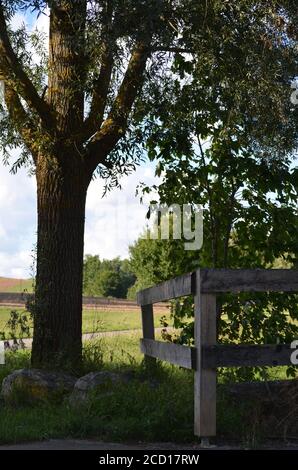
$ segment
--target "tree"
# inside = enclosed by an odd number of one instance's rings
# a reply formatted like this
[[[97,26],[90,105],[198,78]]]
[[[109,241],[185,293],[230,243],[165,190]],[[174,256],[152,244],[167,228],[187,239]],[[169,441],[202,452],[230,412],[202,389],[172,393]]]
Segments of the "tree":
[[[5,84],[5,107],[1,108],[1,141],[7,158],[8,147],[22,144],[24,152],[13,165],[14,171],[22,164],[32,163],[37,182],[38,237],[37,244],[37,264],[32,365],[37,366],[77,365],[81,358],[83,245],[86,193],[91,180],[96,172],[103,177],[110,176],[110,186],[116,185],[119,173],[127,173],[143,155],[140,146],[151,120],[145,119],[153,91],[171,78],[169,67],[173,53],[179,61],[181,54],[192,53],[203,58],[207,68],[214,66],[205,59],[218,41],[224,46],[228,45],[226,53],[237,65],[241,51],[234,43],[239,39],[249,48],[271,58],[270,49],[263,46],[269,37],[275,39],[275,21],[281,11],[284,19],[282,46],[287,40],[287,27],[291,27],[291,35],[297,34],[287,16],[295,10],[295,2],[287,0],[281,1],[234,0],[230,2],[181,0],[108,0],[100,2],[95,0],[18,0],[14,1],[2,0],[0,4],[0,76]],[[41,61],[36,66],[32,60],[32,50],[26,45],[30,42],[40,52],[40,38],[22,28],[15,32],[10,29],[11,16],[20,8],[50,15],[49,57],[41,53]],[[244,33],[237,33],[240,20]],[[253,38],[251,44],[245,40]]]
[[[135,300],[138,291],[154,285],[158,283],[179,275],[196,268],[199,260],[195,260],[192,252],[184,250],[184,242],[180,240],[172,240],[172,233],[171,222],[170,225],[170,240],[163,240],[159,238],[155,239],[150,239],[146,229],[143,233],[129,248],[129,268],[136,278],[134,285],[131,286],[128,292],[128,298]]]
[[[32,159],[37,182],[38,237],[37,246],[37,263],[32,364],[37,366],[77,364],[81,357],[82,317],[82,283],[85,204],[87,189],[96,169],[105,174],[109,171],[117,178],[118,171],[127,172],[130,165],[117,146],[129,126],[129,116],[144,81],[144,74],[154,35],[157,45],[163,37],[165,41],[177,35],[164,26],[163,12],[170,21],[171,13],[167,4],[155,0],[146,2],[66,0],[36,1],[19,0],[14,2],[2,0],[0,4],[0,75],[5,84],[5,97],[6,109],[2,108],[2,145],[7,153],[7,147],[21,142],[25,151],[13,167],[16,168]],[[26,45],[28,40],[35,41],[38,47],[41,43],[23,29],[13,33],[9,25],[13,14],[20,8],[26,10],[31,8],[41,14],[49,14],[49,56],[46,62],[46,78],[41,67],[33,67],[30,52]]]
[[[117,258],[110,260],[100,260],[98,256],[86,255],[84,262],[84,272],[83,291],[85,295],[100,296],[106,297],[110,296],[118,298],[126,298],[128,290],[133,284],[135,281],[135,277],[131,272],[128,261]]]
[[[264,162],[252,155],[230,152],[234,145],[221,147],[219,142],[210,135],[211,143],[209,148],[201,154],[200,149],[194,146],[193,157],[186,161],[176,156],[173,148],[168,161],[161,160],[163,167],[162,181],[158,188],[154,188],[154,197],[157,189],[160,201],[170,206],[173,201],[179,205],[192,203],[194,209],[199,205],[204,206],[204,242],[200,251],[184,251],[185,240],[154,240],[139,238],[130,249],[130,265],[137,278],[135,285],[129,290],[132,298],[139,290],[199,268],[273,268],[280,267],[291,269],[297,267],[298,251],[297,239],[298,221],[297,169],[293,167],[293,157],[281,162]],[[297,336],[298,303],[297,295],[284,293],[242,293],[217,296],[217,325],[218,341],[226,343],[291,343]],[[173,335],[171,339],[182,344],[194,344],[193,299],[188,297],[171,302],[171,311],[174,325],[181,333]],[[242,368],[238,370],[228,370],[223,374],[247,380],[253,379],[256,369]],[[296,374],[292,367],[287,372]],[[169,339],[172,335],[166,334],[165,339]]]
[[[280,59],[274,66],[278,69],[269,77],[272,70],[264,65],[262,73],[268,77],[266,83],[271,92],[270,96],[259,94],[262,83],[255,83],[256,106],[249,108],[247,98],[253,91],[244,79],[246,62],[251,63],[250,57],[246,55],[237,75],[238,64],[216,49],[222,49],[221,41],[214,46],[214,54],[209,50],[213,73],[207,73],[206,64],[200,60],[187,61],[184,57],[178,57],[172,69],[178,78],[155,91],[155,115],[147,145],[148,152],[152,159],[159,158],[156,172],[161,178],[161,185],[152,187],[162,204],[192,204],[195,209],[200,204],[204,209],[204,242],[202,250],[181,256],[184,242],[138,240],[131,250],[131,264],[138,278],[137,285],[154,283],[164,280],[165,270],[159,271],[152,262],[153,255],[156,260],[164,257],[170,268],[168,278],[191,270],[195,267],[264,268],[274,267],[282,261],[289,269],[297,265],[297,215],[297,169],[295,165],[297,142],[297,110],[293,107],[287,95],[291,78],[291,67],[282,66],[283,61],[287,62],[293,51],[290,42],[279,50],[281,44],[275,40],[269,52]],[[237,296],[223,296],[218,299],[218,332],[220,341],[259,342],[289,342],[297,336],[297,296],[282,294],[245,294]],[[175,325],[183,328],[178,341],[193,341],[192,309],[189,300],[182,303],[178,300],[174,315]],[[269,115],[269,102],[275,102],[279,113]],[[250,73],[256,74],[260,71],[257,65]],[[267,108],[265,121],[261,115]],[[261,61],[262,57],[257,55],[256,62]],[[143,191],[150,192],[150,188],[144,187]],[[242,31],[240,22],[237,32]],[[227,64],[231,72],[225,71]],[[171,256],[164,255],[171,251]]]
[[[101,295],[99,291],[98,281],[100,276],[101,262],[98,256],[86,255],[84,260],[83,277],[83,293],[88,296],[92,296]]]
[[[122,298],[127,298],[128,294],[128,292],[131,287],[135,282],[136,278],[132,271],[131,272],[129,261],[126,259],[122,260],[118,260],[120,261],[119,271],[118,269],[120,281],[117,287],[116,294],[115,292],[115,297]]]

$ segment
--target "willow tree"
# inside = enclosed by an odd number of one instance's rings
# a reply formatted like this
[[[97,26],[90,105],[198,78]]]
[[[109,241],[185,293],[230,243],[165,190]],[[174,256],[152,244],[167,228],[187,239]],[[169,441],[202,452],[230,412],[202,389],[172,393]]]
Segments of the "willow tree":
[[[208,48],[220,40],[224,50],[232,30],[235,34],[235,42],[225,52],[237,62],[239,58],[237,23],[244,10],[247,20],[246,28],[253,28],[257,25],[267,25],[270,34],[270,20],[282,3],[294,5],[291,0],[232,0],[226,3],[219,0],[61,0],[1,0],[0,5],[0,76],[5,86],[5,105],[1,105],[0,139],[5,158],[12,146],[21,146],[23,151],[13,166],[13,171],[23,164],[31,164],[37,181],[38,238],[37,243],[37,264],[32,361],[34,366],[77,364],[81,357],[82,315],[82,279],[85,209],[87,189],[95,173],[105,177],[109,176],[112,185],[116,183],[118,174],[128,172],[142,155],[138,148],[158,112],[145,119],[148,107],[160,105],[151,100],[151,90],[178,78],[171,73],[172,58],[194,53],[209,65]],[[48,53],[43,51],[41,36],[23,27],[13,31],[11,23],[14,13],[21,10],[36,14],[49,16]],[[251,48],[264,50],[263,29],[256,27],[256,36]],[[33,50],[38,51],[39,61],[33,60]],[[220,26],[223,18],[227,21],[225,27]]]
[[[166,24],[171,23],[168,12],[169,2],[155,1],[114,1],[59,0],[55,1],[0,1],[0,73],[5,85],[5,105],[2,109],[1,131],[5,150],[17,142],[25,147],[25,151],[15,164],[15,168],[29,160],[28,151],[33,162],[37,185],[38,234],[37,249],[37,263],[32,363],[36,366],[71,363],[76,365],[81,356],[82,319],[82,278],[85,205],[87,189],[95,171],[117,171],[125,159],[118,151],[112,159],[111,154],[125,133],[132,107],[144,81],[144,74],[153,41],[157,42],[167,28]],[[32,49],[28,45],[28,41],[41,48],[40,38],[21,28],[16,31],[9,26],[15,12],[29,9],[29,15],[44,14],[49,16],[49,39],[47,59],[36,64],[32,63]],[[169,26],[170,36],[178,34]]]

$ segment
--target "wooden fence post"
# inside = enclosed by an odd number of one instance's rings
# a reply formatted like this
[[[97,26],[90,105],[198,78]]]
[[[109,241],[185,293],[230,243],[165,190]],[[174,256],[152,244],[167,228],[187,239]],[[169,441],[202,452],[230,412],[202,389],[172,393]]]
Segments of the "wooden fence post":
[[[195,336],[196,358],[196,367],[194,379],[194,433],[199,437],[211,437],[216,435],[216,369],[203,368],[202,355],[202,350],[203,346],[216,345],[216,294],[201,294],[200,270],[197,270],[195,276]]]
[[[154,319],[153,307],[152,303],[147,305],[142,305],[141,308],[142,318],[142,322],[143,338],[147,339],[151,339],[154,340],[155,338]],[[156,364],[156,359],[152,357],[145,355],[144,359],[145,361],[145,366],[149,368],[154,365]]]

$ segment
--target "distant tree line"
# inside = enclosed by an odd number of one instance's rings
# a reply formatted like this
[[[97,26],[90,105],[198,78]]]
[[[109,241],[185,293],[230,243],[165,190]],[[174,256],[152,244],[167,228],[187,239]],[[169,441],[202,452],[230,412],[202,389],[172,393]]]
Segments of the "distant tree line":
[[[135,282],[136,278],[130,269],[128,260],[121,260],[119,257],[111,260],[104,259],[100,260],[99,256],[86,255],[84,261],[84,270],[83,291],[84,295],[93,296],[111,297],[122,298],[126,298],[128,290]]]

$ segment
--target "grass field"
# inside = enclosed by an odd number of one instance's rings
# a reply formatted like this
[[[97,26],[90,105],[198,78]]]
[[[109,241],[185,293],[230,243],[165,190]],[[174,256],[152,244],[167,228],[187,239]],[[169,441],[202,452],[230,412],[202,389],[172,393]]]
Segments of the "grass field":
[[[137,311],[128,311],[106,310],[90,310],[83,310],[83,333],[114,331],[136,329],[141,328],[141,314]],[[6,325],[10,315],[11,308],[5,307],[0,307],[0,332],[4,331],[8,334],[8,329]],[[160,328],[160,318],[166,314],[157,312],[155,315],[155,326]],[[167,319],[170,323],[169,314],[167,314]],[[21,312],[23,309],[16,309]]]
[[[145,377],[141,364],[142,357],[139,351],[139,341],[136,335],[123,338],[104,338],[96,345],[85,345],[85,366],[90,370],[89,360],[98,348],[104,354],[104,364],[97,364],[92,360],[93,367],[97,369],[129,371],[136,375],[136,379],[125,384],[113,385],[111,390],[94,399],[89,407],[77,408],[73,409],[66,401],[60,404],[54,404],[46,403],[38,405],[0,406],[0,444],[56,438],[90,438],[114,441],[173,441],[190,442],[194,441],[192,420],[193,408],[193,374],[183,370],[167,366],[154,377]],[[20,352],[9,357],[5,368],[0,366],[0,381],[12,369],[27,367],[29,363],[29,352]]]
[[[31,279],[16,279],[10,278],[0,277],[0,292],[2,292],[21,293],[25,291],[31,293],[33,290],[32,283],[33,285],[33,280]]]
[[[66,400],[59,404],[44,403],[32,405],[20,402],[18,406],[6,406],[1,403],[0,410],[0,443],[11,443],[56,438],[92,438],[117,442],[130,442],[134,441],[155,442],[162,441],[195,443],[193,432],[193,372],[163,363],[158,364],[156,370],[149,373],[145,370],[142,362],[143,356],[140,352],[138,335],[134,333],[127,336],[105,337],[98,340],[85,342],[84,347],[84,370],[79,370],[79,375],[95,370],[109,370],[115,372],[129,372],[133,378],[126,384],[110,384],[108,394],[105,389],[93,396],[87,406],[72,408]],[[235,442],[246,447],[252,447],[261,442],[264,423],[257,404],[235,402],[227,401],[219,386],[218,391],[218,438]],[[14,354],[9,352],[6,356],[6,366],[0,366],[0,381],[13,370],[30,366],[30,351],[21,351]],[[283,368],[275,368],[273,377],[283,377]]]
[[[145,369],[139,345],[140,334],[132,332],[126,335],[99,338],[84,342],[83,365],[72,373],[81,376],[92,371],[106,370],[120,373],[128,372],[131,378],[127,383],[110,384],[108,390],[99,391],[91,397],[88,406],[72,408],[67,399],[58,403],[45,402],[37,404],[29,404],[21,394],[19,403],[13,406],[7,405],[0,399],[0,444],[27,441],[61,438],[91,438],[117,442],[150,441],[184,442],[191,443],[196,442],[193,433],[193,372],[159,361],[157,367],[150,371]],[[231,441],[247,448],[255,447],[268,436],[272,436],[279,415],[272,415],[272,410],[261,406],[259,402],[232,401],[226,397],[222,383],[227,381],[219,372],[219,380],[217,410],[218,438],[224,442]],[[83,311],[83,332],[93,332],[137,329],[141,327],[140,313],[136,311],[94,310]],[[0,383],[13,370],[30,367],[30,350],[6,353],[6,364],[0,367]],[[298,409],[290,410],[286,409],[285,419],[282,415],[282,425],[278,430],[279,436],[297,435]],[[285,366],[268,369],[267,379],[286,379]],[[0,331],[4,329],[10,314],[11,308],[0,307]],[[158,311],[155,315],[155,327],[160,326],[160,318],[165,314]],[[167,319],[171,326],[168,312]]]
[[[93,399],[91,404],[87,407],[73,409],[66,401],[61,404],[20,405],[16,407],[0,406],[0,444],[56,438],[92,438],[113,441],[141,441],[194,442],[193,429],[193,373],[164,363],[156,372],[154,376],[145,376],[142,364],[143,357],[139,348],[139,339],[135,333],[128,336],[103,338],[94,342],[86,342],[84,350],[84,363],[87,371],[103,369],[118,372],[130,371],[136,375],[136,379],[126,384],[111,385],[112,389],[107,393],[101,394]],[[29,351],[7,354],[7,365],[0,367],[0,382],[12,370],[29,366]],[[228,427],[234,425],[239,416],[232,416]],[[225,428],[226,425],[224,421],[220,426]]]

